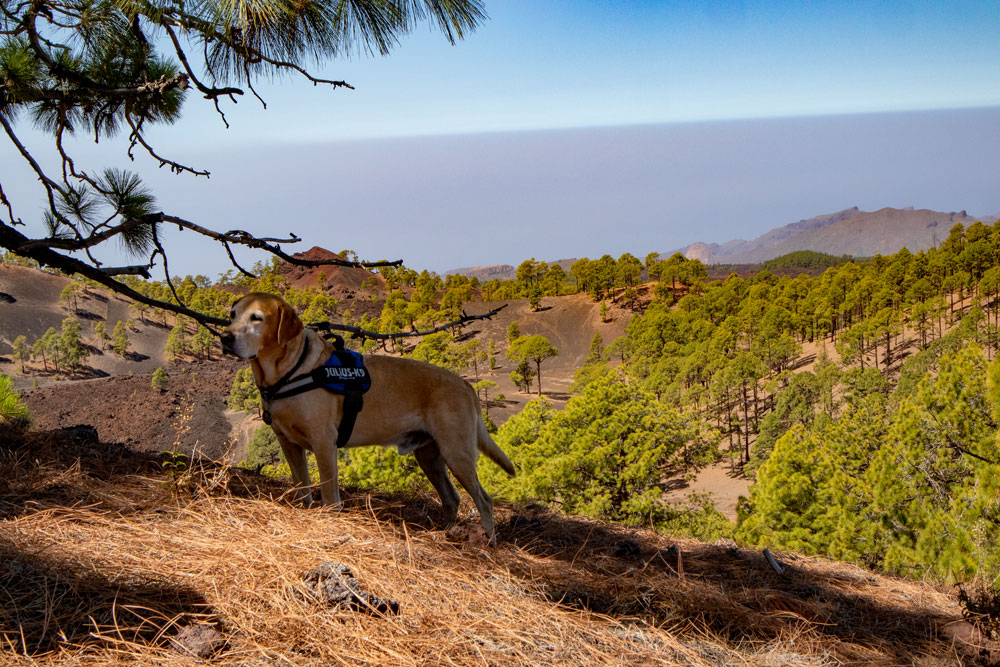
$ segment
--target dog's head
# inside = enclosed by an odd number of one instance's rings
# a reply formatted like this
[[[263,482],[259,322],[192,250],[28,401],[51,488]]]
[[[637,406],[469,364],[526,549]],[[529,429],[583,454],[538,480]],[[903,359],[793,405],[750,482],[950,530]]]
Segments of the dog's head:
[[[263,352],[284,347],[303,330],[302,322],[292,307],[278,296],[265,293],[251,293],[234,302],[230,312],[230,323],[221,337],[224,352],[246,359],[254,359]]]

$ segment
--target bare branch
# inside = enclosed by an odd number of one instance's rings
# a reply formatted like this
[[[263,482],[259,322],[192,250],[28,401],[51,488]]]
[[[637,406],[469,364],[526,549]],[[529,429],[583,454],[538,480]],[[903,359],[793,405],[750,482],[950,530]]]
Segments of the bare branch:
[[[381,333],[375,332],[355,326],[325,322],[309,325],[311,327],[320,331],[345,331],[359,337],[382,340],[425,336],[449,329],[455,326],[462,326],[476,320],[490,319],[506,307],[506,303],[486,313],[478,315],[468,315],[463,312],[462,316],[458,319],[427,330],[391,333]]]
[[[161,214],[163,222],[169,222],[192,230],[221,242],[238,244],[267,251],[291,264],[310,267],[327,266],[339,266],[361,268],[372,268],[402,265],[402,260],[371,262],[353,262],[336,258],[312,260],[295,257],[287,254],[276,244],[297,242],[302,239],[293,234],[291,240],[282,240],[263,238],[259,238],[243,230],[232,230],[224,234],[212,231],[194,223],[175,216]]]
[[[90,248],[143,224],[154,224],[159,221],[159,214],[150,214],[144,217],[126,221],[116,226],[110,227],[101,232],[92,234],[86,238],[76,240],[55,238],[33,239],[28,241],[20,246],[17,251],[18,253],[30,251],[39,248],[59,249],[72,251]]]
[[[158,24],[164,28],[170,38],[176,52],[189,78],[194,84],[199,91],[203,93],[206,99],[211,99],[216,100],[216,107],[218,97],[225,95],[243,95],[242,89],[232,87],[222,88],[216,88],[207,86],[200,81],[196,76],[188,61],[186,53],[182,47],[172,27],[168,21],[164,20]]]
[[[226,250],[232,264],[232,265],[244,275],[251,278],[256,278],[257,276],[245,270],[237,261],[228,242],[223,241],[222,243]]]
[[[275,60],[262,56],[261,59],[276,67],[295,70],[315,85],[323,84],[335,87],[342,87],[354,90],[354,86],[342,80],[330,80],[318,78],[313,76],[300,66],[290,63]]]
[[[179,174],[183,172],[187,172],[197,176],[201,176],[210,177],[210,172],[203,170],[198,170],[160,156],[155,151],[144,139],[141,132],[142,119],[139,123],[135,123],[131,114],[125,112],[125,118],[132,131],[129,139],[131,143],[127,152],[130,159],[134,160],[132,150],[137,143],[144,147],[149,155],[160,162],[160,167],[167,165],[173,173]]]
[[[62,188],[55,181],[48,177],[18,138],[4,115],[0,113],[0,124],[3,128],[20,153],[33,169],[41,183],[45,187],[50,208],[53,212],[57,211],[53,191],[54,190],[62,193]]]
[[[158,253],[163,259],[165,279],[177,304],[185,305],[178,294],[170,276],[167,257],[165,252],[159,239],[158,232],[155,224],[152,228],[152,237],[157,251],[153,254],[153,258]]]
[[[173,223],[179,227],[189,229],[224,244],[234,263],[244,274],[251,275],[236,264],[231,252],[230,244],[243,245],[264,250],[291,264],[310,267],[329,266],[338,266],[360,268],[371,268],[400,265],[402,260],[372,262],[353,262],[337,258],[312,260],[295,257],[284,252],[277,244],[296,243],[302,239],[293,233],[289,239],[259,238],[243,230],[233,230],[224,234],[211,230],[179,217],[160,212],[132,219],[84,238],[71,239],[51,238],[26,240],[16,251],[21,253],[41,248],[58,249],[70,251],[83,250],[97,245],[135,227],[145,224],[154,225],[161,222]]]
[[[97,270],[108,276],[129,275],[137,275],[147,279],[151,278],[149,271],[152,267],[152,263],[149,265],[139,265],[116,267],[112,267],[98,268]]]
[[[11,204],[6,195],[0,182],[0,203],[7,209],[8,215],[8,220],[11,225],[24,225],[23,221],[16,219],[13,212]]]

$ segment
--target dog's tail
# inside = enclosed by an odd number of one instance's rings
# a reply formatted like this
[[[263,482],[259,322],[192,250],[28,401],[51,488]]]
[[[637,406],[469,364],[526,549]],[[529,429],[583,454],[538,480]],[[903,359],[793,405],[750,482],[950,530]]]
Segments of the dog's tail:
[[[499,466],[511,477],[515,476],[516,470],[513,464],[507,456],[492,439],[482,420],[480,419],[477,426],[478,449]]]

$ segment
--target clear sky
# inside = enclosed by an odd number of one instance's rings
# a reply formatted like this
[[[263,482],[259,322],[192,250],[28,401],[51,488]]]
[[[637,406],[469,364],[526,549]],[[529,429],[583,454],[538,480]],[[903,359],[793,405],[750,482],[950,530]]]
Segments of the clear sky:
[[[935,2],[905,1],[617,2],[590,0],[495,0],[486,4],[491,19],[465,41],[451,47],[438,33],[419,28],[387,58],[362,58],[325,64],[323,74],[352,83],[356,91],[332,91],[284,82],[263,90],[271,108],[259,113],[253,100],[242,100],[233,128],[225,132],[207,107],[198,117],[199,131],[214,141],[261,140],[261,127],[267,127],[266,140],[326,140],[539,129],[985,106],[1000,105],[1000,55],[995,42],[1000,29],[1000,8],[994,0]]]
[[[214,172],[209,182],[167,175],[141,159],[133,166],[156,183],[162,207],[217,229],[293,230],[312,244],[338,250],[351,247],[368,257],[402,257],[410,266],[441,271],[460,266],[631,252],[668,251],[697,240],[722,242],[736,237],[751,238],[776,226],[855,205],[868,209],[909,205],[982,215],[1000,213],[1000,92],[1000,6],[991,2],[646,2],[487,0],[490,20],[464,41],[450,47],[440,34],[421,27],[386,58],[360,57],[321,65],[320,75],[349,81],[357,90],[331,90],[289,78],[257,87],[269,104],[266,111],[249,95],[226,111],[232,129],[226,130],[210,105],[191,94],[182,121],[153,135],[165,153]],[[189,247],[182,234],[171,272],[212,274],[225,270],[224,255],[207,243]],[[7,147],[0,149],[5,184],[19,177],[26,193],[31,178],[7,175],[16,158]]]

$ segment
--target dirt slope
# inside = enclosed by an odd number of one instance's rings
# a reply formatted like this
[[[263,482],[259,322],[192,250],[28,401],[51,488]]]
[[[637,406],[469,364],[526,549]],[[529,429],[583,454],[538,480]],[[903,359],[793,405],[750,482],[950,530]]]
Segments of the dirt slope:
[[[466,311],[470,314],[486,312],[506,303],[506,307],[490,320],[479,321],[466,328],[469,339],[481,340],[485,349],[490,339],[495,340],[498,366],[495,371],[481,370],[479,379],[491,379],[499,385],[499,392],[504,394],[506,401],[491,407],[491,415],[498,424],[522,409],[525,403],[537,397],[537,384],[533,384],[530,394],[521,393],[509,378],[514,366],[504,354],[508,346],[506,336],[510,324],[516,321],[522,335],[545,335],[558,351],[558,356],[544,361],[541,366],[543,395],[559,407],[568,399],[568,389],[576,372],[589,352],[590,343],[595,333],[600,333],[606,346],[623,334],[632,312],[611,305],[608,323],[600,320],[600,303],[595,303],[585,293],[567,296],[543,298],[539,312],[532,312],[526,299],[517,299],[508,301],[467,304]],[[472,372],[467,372],[464,377],[471,382],[477,381]]]
[[[18,388],[30,387],[34,377],[41,386],[66,379],[44,369],[42,363],[32,364],[28,375],[21,374],[18,366],[11,363],[9,358],[14,338],[25,334],[29,346],[51,327],[59,331],[65,318],[74,317],[82,324],[82,340],[91,353],[74,379],[83,379],[137,373],[149,373],[164,364],[163,352],[169,328],[161,322],[141,321],[140,317],[130,313],[130,301],[103,290],[89,289],[77,299],[77,309],[59,304],[60,292],[73,281],[66,277],[20,266],[0,265],[0,372],[12,376]],[[137,330],[129,332],[130,353],[124,358],[108,350],[101,350],[99,342],[93,332],[95,322],[103,322],[110,336],[116,323],[133,319]]]
[[[216,461],[227,457],[238,462],[246,452],[232,447],[232,416],[227,410],[226,401],[236,370],[243,363],[234,359],[190,364],[167,364],[167,389],[161,391],[151,386],[151,373],[144,373],[57,384],[23,392],[35,429],[49,430],[82,425],[94,427],[103,440],[125,444],[138,451],[166,451],[175,449],[187,454],[195,450]]]

